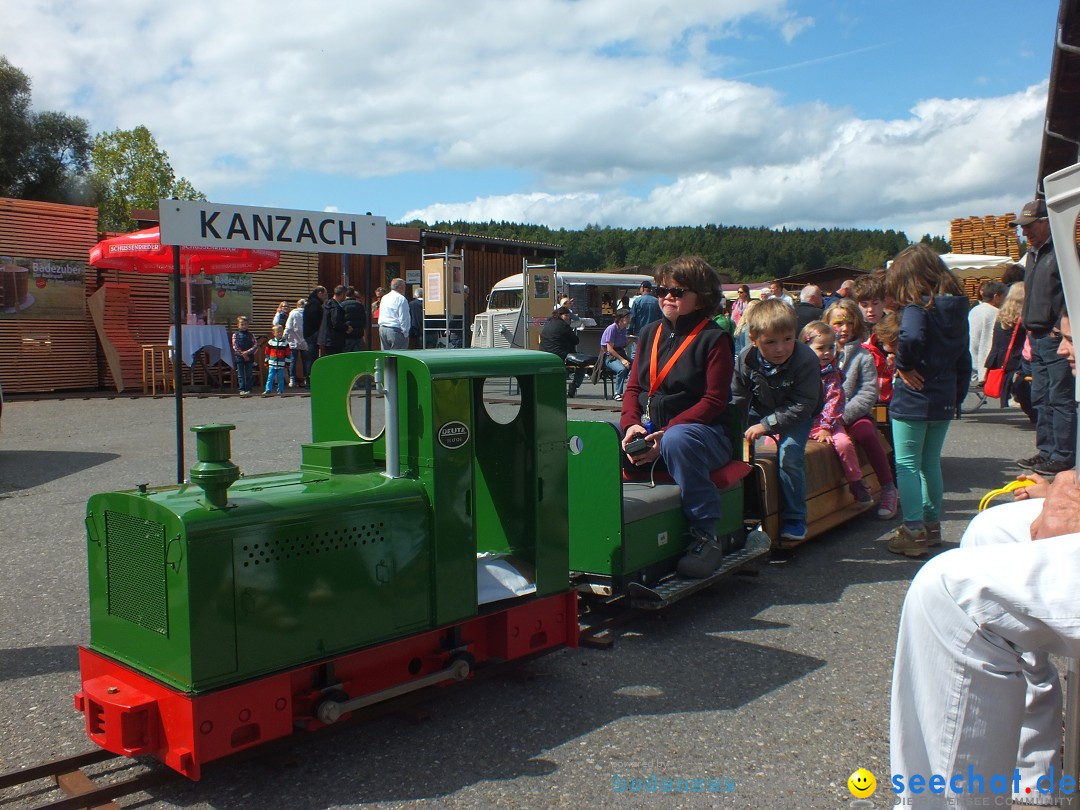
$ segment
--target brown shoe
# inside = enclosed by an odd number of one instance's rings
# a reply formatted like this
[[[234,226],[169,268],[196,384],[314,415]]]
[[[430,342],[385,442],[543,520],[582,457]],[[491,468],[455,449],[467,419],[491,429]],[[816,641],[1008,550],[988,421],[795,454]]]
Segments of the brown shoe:
[[[941,526],[940,522],[925,521],[924,524],[929,547],[941,546]]]
[[[895,531],[892,537],[888,540],[887,547],[890,552],[914,558],[928,556],[929,543],[925,529],[912,530],[902,523]]]

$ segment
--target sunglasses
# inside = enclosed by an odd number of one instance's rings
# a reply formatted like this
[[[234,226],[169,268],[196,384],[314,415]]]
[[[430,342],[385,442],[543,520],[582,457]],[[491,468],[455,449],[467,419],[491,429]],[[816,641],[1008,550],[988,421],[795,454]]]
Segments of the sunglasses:
[[[672,287],[656,286],[654,290],[658,298],[663,298],[670,294],[674,299],[681,299],[685,293],[694,291],[686,288],[678,287]]]

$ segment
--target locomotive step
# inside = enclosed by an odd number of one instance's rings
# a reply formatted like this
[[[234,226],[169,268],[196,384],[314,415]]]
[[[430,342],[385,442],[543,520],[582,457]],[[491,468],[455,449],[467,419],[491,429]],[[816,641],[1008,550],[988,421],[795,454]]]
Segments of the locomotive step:
[[[764,531],[753,531],[748,533],[745,546],[740,550],[725,555],[721,566],[710,576],[699,579],[684,578],[676,575],[660,581],[651,586],[633,582],[629,583],[627,588],[630,604],[634,607],[648,610],[658,610],[670,605],[686,596],[709,587],[723,577],[743,569],[750,563],[769,553],[772,541]]]

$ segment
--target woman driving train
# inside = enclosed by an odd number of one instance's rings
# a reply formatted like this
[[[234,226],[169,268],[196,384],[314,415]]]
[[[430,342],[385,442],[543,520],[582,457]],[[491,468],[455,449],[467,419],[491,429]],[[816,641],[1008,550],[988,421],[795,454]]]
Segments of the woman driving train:
[[[713,268],[700,257],[680,257],[660,267],[656,273],[656,293],[664,317],[641,330],[638,347],[626,388],[621,417],[622,445],[630,466],[640,468],[660,459],[681,491],[682,507],[690,526],[690,544],[677,569],[684,576],[700,578],[710,575],[721,562],[725,551],[716,535],[716,523],[720,516],[720,497],[708,474],[727,463],[732,458],[732,447],[721,420],[729,401],[733,370],[733,345],[730,336],[711,320],[722,292],[721,280]]]

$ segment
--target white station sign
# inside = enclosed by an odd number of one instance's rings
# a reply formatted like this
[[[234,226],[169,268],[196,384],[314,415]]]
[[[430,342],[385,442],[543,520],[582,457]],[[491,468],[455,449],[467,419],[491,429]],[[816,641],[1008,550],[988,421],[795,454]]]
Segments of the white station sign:
[[[333,253],[387,256],[385,217],[219,204],[205,201],[184,201],[163,199],[159,201],[161,243],[167,245],[265,249],[284,251]]]

